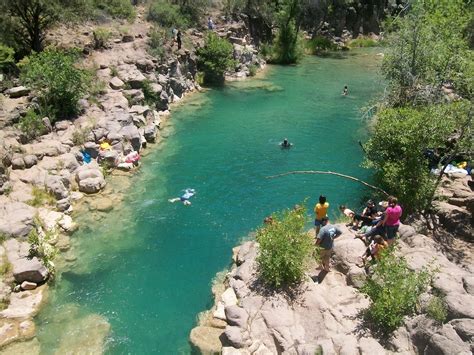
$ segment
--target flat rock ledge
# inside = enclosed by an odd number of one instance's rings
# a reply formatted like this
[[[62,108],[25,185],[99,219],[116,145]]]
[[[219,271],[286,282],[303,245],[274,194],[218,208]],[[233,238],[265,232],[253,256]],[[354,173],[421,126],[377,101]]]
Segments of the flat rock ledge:
[[[313,281],[320,274],[318,269],[311,269],[293,298],[286,297],[282,294],[270,293],[260,286],[256,266],[256,258],[259,246],[256,241],[248,241],[234,249],[234,264],[224,281],[224,292],[215,292],[215,303],[212,309],[201,314],[199,325],[191,331],[190,339],[192,344],[204,354],[222,353],[226,355],[235,354],[355,354],[471,354],[474,349],[474,297],[472,269],[465,269],[451,262],[438,250],[436,242],[427,236],[416,233],[414,228],[403,224],[400,229],[399,253],[404,255],[413,271],[432,263],[439,269],[432,291],[439,292],[445,295],[449,313],[446,324],[441,325],[421,314],[405,320],[405,324],[395,331],[389,339],[382,342],[363,329],[360,313],[369,306],[370,300],[358,291],[365,278],[365,272],[355,265],[366,248],[345,226],[339,225],[344,233],[336,240],[331,272],[318,283]]]

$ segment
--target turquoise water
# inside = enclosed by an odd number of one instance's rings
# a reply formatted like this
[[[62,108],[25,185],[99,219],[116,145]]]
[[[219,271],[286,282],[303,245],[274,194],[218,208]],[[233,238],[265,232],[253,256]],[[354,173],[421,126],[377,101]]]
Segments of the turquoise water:
[[[146,157],[139,173],[131,179],[118,184],[126,193],[123,203],[104,216],[92,215],[80,216],[81,228],[74,236],[74,245],[79,258],[73,270],[65,272],[51,293],[49,305],[38,319],[39,333],[43,354],[59,352],[70,342],[93,342],[94,323],[87,323],[87,315],[96,314],[111,324],[106,350],[109,354],[189,353],[188,335],[196,320],[196,315],[212,305],[210,288],[213,276],[229,264],[233,247],[273,211],[291,207],[307,198],[310,209],[323,192],[331,204],[330,215],[337,216],[337,205],[344,203],[357,208],[369,192],[353,181],[325,175],[295,175],[271,179],[266,176],[293,170],[331,170],[370,180],[369,172],[360,167],[362,152],[357,141],[366,139],[366,122],[361,120],[359,110],[381,88],[377,76],[379,61],[373,51],[358,51],[335,58],[308,57],[297,67],[270,67],[265,78],[231,84],[222,89],[196,95],[188,103],[174,110],[171,126],[164,131],[168,137],[161,146]],[[190,207],[169,203],[167,199],[178,195],[188,186],[197,190]],[[285,136],[295,145],[289,150],[281,150],[278,144]],[[344,84],[349,85],[350,95],[346,97],[340,95]]]

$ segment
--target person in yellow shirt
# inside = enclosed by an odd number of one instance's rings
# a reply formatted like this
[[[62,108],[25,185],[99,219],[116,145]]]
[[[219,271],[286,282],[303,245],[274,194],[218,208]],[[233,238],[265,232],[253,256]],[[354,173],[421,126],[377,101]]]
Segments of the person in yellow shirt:
[[[327,201],[325,196],[321,195],[320,195],[319,199],[319,203],[316,204],[314,209],[315,215],[315,232],[317,236],[319,232],[319,231],[321,227],[323,218],[327,217],[327,211],[329,207],[329,203]]]

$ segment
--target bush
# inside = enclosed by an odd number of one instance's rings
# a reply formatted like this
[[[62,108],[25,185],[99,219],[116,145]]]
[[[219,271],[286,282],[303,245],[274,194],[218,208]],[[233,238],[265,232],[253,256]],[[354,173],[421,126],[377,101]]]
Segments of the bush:
[[[13,48],[11,48],[2,44],[0,44],[0,72],[8,72],[12,69],[14,68],[14,52]]]
[[[204,82],[207,84],[221,84],[224,80],[224,72],[235,66],[235,61],[233,58],[233,45],[225,39],[220,38],[215,32],[208,32],[204,46],[197,50],[198,62],[199,69],[203,71],[204,75]]]
[[[167,0],[160,0],[152,3],[149,8],[147,17],[148,21],[154,22],[165,28],[184,28],[188,26],[188,21],[186,17],[181,14],[179,5],[170,4]]]
[[[94,45],[94,49],[98,49],[105,48],[107,47],[107,43],[111,37],[111,33],[108,29],[98,27],[100,28],[96,28],[93,32]]]
[[[42,120],[42,117],[35,112],[34,110],[30,109],[24,117],[20,118],[19,127],[22,132],[27,140],[29,141],[45,133],[46,128]]]
[[[34,207],[41,207],[46,205],[55,206],[56,202],[55,198],[52,194],[48,192],[43,189],[33,186],[32,191],[33,198],[32,199],[28,201],[28,204]]]
[[[375,47],[379,46],[379,43],[376,41],[370,38],[365,38],[361,37],[363,38],[357,38],[350,41],[348,45],[352,48],[360,48],[371,47]]]
[[[383,255],[374,268],[374,273],[366,281],[360,291],[368,295],[372,302],[366,312],[366,318],[378,331],[387,334],[399,327],[403,322],[403,317],[414,313],[420,296],[426,289],[430,280],[430,273],[425,269],[419,272],[415,272],[409,269],[405,259],[394,254],[393,249],[389,249]]]
[[[136,14],[130,0],[95,0],[95,6],[100,9],[104,11],[114,17],[132,20],[135,18]]]
[[[72,137],[72,141],[75,146],[80,146],[84,144],[87,140],[87,138],[90,133],[90,129],[86,128],[82,128],[84,129],[76,129],[73,133]]]
[[[90,75],[84,70],[75,67],[75,63],[77,56],[73,53],[55,49],[49,49],[42,52],[31,55],[22,67],[21,78],[22,82],[36,91],[39,96],[41,108],[48,116],[54,124],[57,119],[68,118],[77,114],[79,110],[78,101],[87,92]]]
[[[249,76],[253,77],[254,76],[257,74],[258,67],[257,66],[252,64],[252,65],[249,66]]]
[[[262,226],[257,232],[256,238],[260,245],[259,253],[257,260],[259,267],[259,271],[264,281],[270,285],[277,287],[295,284],[299,283],[303,279],[307,264],[310,260],[314,249],[313,240],[305,231],[305,208],[296,209],[283,211],[282,213],[273,215],[273,223]]]
[[[439,322],[439,323],[443,323],[446,321],[447,317],[447,310],[445,302],[441,297],[437,296],[433,296],[430,300],[427,306],[426,311],[427,315],[431,318]]]
[[[144,96],[145,100],[144,100],[146,104],[155,107],[156,103],[159,99],[159,95],[158,95],[152,90],[151,83],[149,80],[145,80],[142,84],[142,89]]]
[[[314,37],[310,40],[306,42],[306,47],[308,51],[312,54],[318,54],[322,52],[329,51],[337,50],[337,45],[327,38],[322,36],[318,36]]]
[[[165,57],[165,52],[164,45],[167,39],[166,30],[154,28],[150,34],[150,38],[148,42],[149,47],[148,50],[149,54],[161,60],[162,61]]]

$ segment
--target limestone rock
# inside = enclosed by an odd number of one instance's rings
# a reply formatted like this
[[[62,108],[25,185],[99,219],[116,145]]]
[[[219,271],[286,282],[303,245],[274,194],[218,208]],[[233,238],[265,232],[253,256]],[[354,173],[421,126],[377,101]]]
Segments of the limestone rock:
[[[33,290],[37,288],[37,284],[33,282],[25,281],[24,280],[21,284],[21,289],[24,290]]]
[[[453,326],[454,329],[461,339],[465,342],[471,343],[471,344],[474,348],[474,319],[468,319],[464,318],[466,319],[457,319],[449,322],[449,324]]]
[[[440,330],[432,336],[427,346],[424,350],[424,354],[435,354],[452,355],[450,354],[468,355],[472,354],[469,345],[463,342],[451,325],[443,325],[442,329]]]
[[[24,281],[28,281],[36,283],[42,283],[48,278],[49,274],[45,266],[44,266],[37,257],[29,258],[29,251],[30,247],[27,242],[20,242],[15,239],[9,239],[4,243],[8,260],[12,266],[13,275],[17,283],[21,283]]]
[[[213,313],[213,317],[222,320],[226,321],[225,307],[223,302],[219,301],[217,304],[216,309]]]
[[[448,310],[448,319],[463,318],[474,318],[474,296],[469,294],[461,294],[451,293],[446,296],[445,300]]]
[[[5,93],[11,97],[9,98],[17,98],[28,95],[30,93],[30,89],[27,88],[23,86],[16,86],[18,87],[14,87],[7,90],[6,91]]]
[[[247,312],[242,308],[236,305],[233,305],[225,307],[225,314],[227,321],[229,325],[234,325],[245,329],[246,328],[249,316]]]
[[[369,355],[378,354],[382,355],[383,354],[387,354],[387,352],[376,340],[372,338],[363,337],[359,340],[359,344],[360,354],[363,355]]]
[[[222,302],[224,303],[225,307],[232,306],[237,304],[237,298],[233,289],[231,288],[227,288],[223,293],[221,296]]]
[[[34,225],[34,218],[37,211],[32,207],[20,202],[11,202],[13,203],[0,204],[0,234],[15,237],[26,237]]]
[[[121,65],[117,68],[119,73],[118,74],[119,78],[126,83],[127,83],[134,89],[138,89],[142,87],[142,83],[146,80],[146,77],[139,71],[135,65],[125,64]]]
[[[24,163],[26,168],[30,168],[38,163],[38,160],[36,156],[34,155],[27,155],[23,157]]]
[[[38,312],[41,305],[44,300],[44,292],[46,288],[46,284],[34,290],[29,291],[25,291],[18,293],[12,293],[10,298],[10,302],[9,307],[0,312],[0,317],[8,318],[13,319],[26,319],[35,316]]]
[[[144,130],[144,136],[147,142],[150,143],[155,143],[156,141],[156,133],[157,135],[156,126],[153,124],[149,124],[151,125],[147,125]]]
[[[190,336],[190,340],[193,345],[200,349],[203,354],[211,354],[220,353],[222,348],[221,337],[225,330],[217,328],[204,326],[199,326],[192,329]]]
[[[242,333],[242,329],[236,326],[227,326],[225,330],[225,335],[230,344],[234,347],[238,349],[245,347],[245,346],[247,342]]]
[[[15,155],[14,155],[11,161],[12,169],[25,169],[26,165],[24,160],[22,156],[17,154]]]
[[[79,186],[79,191],[87,193],[95,193],[99,191],[104,188],[106,183],[103,175],[100,168],[96,162],[91,162],[91,163],[79,167],[76,171],[76,180]]]
[[[60,176],[54,175],[49,175],[46,179],[45,184],[46,190],[54,195],[57,200],[61,200],[68,197],[69,195],[69,190],[64,184],[63,180]]]
[[[141,148],[141,137],[137,127],[133,125],[128,125],[123,127],[120,131],[120,134],[131,143],[132,146],[135,151],[139,152]]]
[[[124,84],[124,83],[121,79],[117,77],[113,77],[110,81],[109,84],[111,88],[115,90],[119,90],[119,89],[123,88]]]

